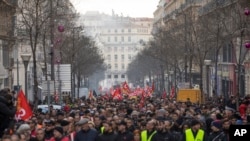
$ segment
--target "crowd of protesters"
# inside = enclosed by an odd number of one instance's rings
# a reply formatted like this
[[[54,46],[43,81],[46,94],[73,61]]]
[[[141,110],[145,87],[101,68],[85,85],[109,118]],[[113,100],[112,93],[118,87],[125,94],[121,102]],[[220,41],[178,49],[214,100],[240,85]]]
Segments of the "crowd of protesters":
[[[193,140],[208,141],[229,141],[229,126],[236,124],[246,124],[250,123],[250,107],[249,103],[250,99],[247,95],[241,102],[238,109],[236,109],[236,99],[232,95],[229,100],[223,103],[223,99],[218,98],[205,104],[194,104],[189,101],[185,102],[178,102],[173,99],[167,99],[157,98],[154,94],[151,98],[146,98],[143,106],[139,105],[140,98],[136,98],[130,99],[125,97],[123,100],[105,100],[100,97],[94,100],[86,99],[79,99],[65,109],[59,110],[55,110],[51,105],[47,112],[44,112],[40,109],[36,109],[30,119],[23,121],[21,120],[17,121],[14,119],[15,109],[15,105],[13,101],[13,92],[7,89],[0,90],[0,120],[1,140],[4,141],[189,141]]]

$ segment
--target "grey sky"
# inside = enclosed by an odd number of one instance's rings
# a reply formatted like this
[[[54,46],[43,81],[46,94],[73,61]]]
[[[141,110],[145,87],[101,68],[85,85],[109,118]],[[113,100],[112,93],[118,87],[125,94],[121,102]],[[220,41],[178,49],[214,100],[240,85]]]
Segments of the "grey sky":
[[[136,17],[153,17],[153,12],[156,10],[159,0],[71,0],[77,11],[83,14],[87,11],[99,11],[99,12],[111,15],[112,13],[112,8],[116,14],[125,16]]]

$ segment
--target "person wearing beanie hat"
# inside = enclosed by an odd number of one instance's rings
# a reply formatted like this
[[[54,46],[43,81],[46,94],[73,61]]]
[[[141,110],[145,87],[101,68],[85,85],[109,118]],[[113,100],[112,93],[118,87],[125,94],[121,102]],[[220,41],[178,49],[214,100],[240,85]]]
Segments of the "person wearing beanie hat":
[[[199,141],[197,140],[202,141],[207,141],[207,138],[204,130],[202,129],[201,128],[201,122],[199,122],[199,121],[195,119],[191,121],[190,124],[191,128],[190,128],[186,130],[185,131],[182,138],[182,141],[191,141],[195,140]]]
[[[211,123],[211,127],[212,131],[208,136],[208,141],[215,141],[220,140],[224,141],[222,140],[227,140],[227,136],[225,134],[222,130],[222,122],[220,121],[214,121]]]
[[[53,139],[52,137],[50,141],[70,141],[70,139],[66,136],[63,135],[64,132],[62,127],[60,126],[56,126],[53,131]]]
[[[54,129],[54,133],[56,131],[63,135],[63,128],[59,126],[56,126]]]
[[[67,135],[69,133],[67,133],[69,129],[69,125],[70,123],[66,120],[62,120],[61,119],[60,124],[63,129],[63,135]]]

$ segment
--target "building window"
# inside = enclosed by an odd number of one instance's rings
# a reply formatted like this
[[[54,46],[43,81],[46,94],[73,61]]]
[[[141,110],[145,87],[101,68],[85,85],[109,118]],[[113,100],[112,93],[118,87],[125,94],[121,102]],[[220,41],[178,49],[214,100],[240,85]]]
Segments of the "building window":
[[[118,75],[114,75],[114,78],[118,78]]]
[[[124,37],[122,35],[121,40],[121,42],[124,42]]]
[[[118,59],[118,55],[114,55],[114,59],[117,60]]]
[[[128,56],[129,61],[130,60],[132,59],[132,55],[130,53]]]
[[[116,43],[117,41],[117,37],[115,35],[114,39]]]
[[[115,29],[115,33],[117,33],[117,29]]]
[[[122,60],[126,59],[125,58],[124,54],[122,54],[121,57]]]
[[[108,42],[110,42],[110,37],[108,37]]]
[[[131,29],[128,29],[128,32],[131,32]]]
[[[121,78],[125,78],[125,77],[124,73],[122,76],[121,74]]]
[[[111,69],[111,64],[106,65],[108,66],[108,69]]]
[[[128,42],[131,42],[131,37],[129,35],[128,40]]]
[[[121,31],[123,34],[124,30],[124,29],[122,29]]]
[[[125,65],[123,63],[122,65],[122,69],[124,70],[125,69]]]
[[[111,47],[107,47],[108,51],[112,51],[112,48]]]
[[[115,69],[118,69],[118,64],[115,64]]]
[[[107,60],[110,61],[111,59],[111,55],[107,55]]]
[[[118,48],[119,47],[114,47],[114,51],[117,52]]]
[[[108,33],[112,32],[110,31],[112,30],[108,29]]]
[[[111,79],[111,75],[107,75],[108,78]]]

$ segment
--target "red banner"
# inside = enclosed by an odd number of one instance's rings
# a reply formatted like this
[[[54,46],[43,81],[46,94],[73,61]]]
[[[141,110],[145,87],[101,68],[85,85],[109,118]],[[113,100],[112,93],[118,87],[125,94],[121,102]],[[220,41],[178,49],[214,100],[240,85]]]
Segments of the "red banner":
[[[16,119],[18,120],[20,119],[25,120],[29,119],[32,115],[32,111],[31,108],[28,103],[23,91],[21,89],[18,94],[17,103]]]

